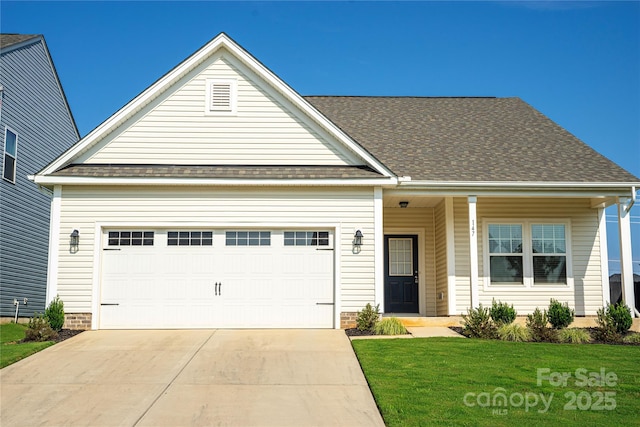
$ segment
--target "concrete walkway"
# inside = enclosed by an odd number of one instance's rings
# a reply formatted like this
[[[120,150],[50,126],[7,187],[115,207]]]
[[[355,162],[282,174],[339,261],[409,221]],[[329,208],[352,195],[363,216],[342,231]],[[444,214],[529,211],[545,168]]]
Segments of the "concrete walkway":
[[[70,425],[107,426],[195,426],[226,425],[249,426],[380,426],[384,425],[348,339],[342,330],[183,330],[179,331],[89,331],[47,349],[0,371],[0,426]]]

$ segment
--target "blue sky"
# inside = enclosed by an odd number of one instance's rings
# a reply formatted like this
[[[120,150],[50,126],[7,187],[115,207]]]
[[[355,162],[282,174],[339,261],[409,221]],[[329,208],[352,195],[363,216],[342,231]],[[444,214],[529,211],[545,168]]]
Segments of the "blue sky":
[[[302,95],[518,96],[610,159],[640,177],[640,2],[265,2],[37,2],[1,0],[0,5],[0,31],[44,34],[82,136],[90,131],[153,82],[223,30]],[[640,260],[640,210],[634,208],[634,258]],[[617,257],[617,243],[611,238],[610,257]],[[617,228],[611,227],[609,236],[617,234]]]

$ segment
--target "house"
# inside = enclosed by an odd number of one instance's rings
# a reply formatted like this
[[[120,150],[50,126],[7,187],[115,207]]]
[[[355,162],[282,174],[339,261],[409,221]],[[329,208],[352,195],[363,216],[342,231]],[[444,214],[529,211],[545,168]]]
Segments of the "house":
[[[431,316],[454,316],[495,298],[512,303],[521,315],[549,304],[550,297],[569,302],[579,316],[593,316],[609,299],[604,207],[618,203],[625,261],[630,256],[629,209],[640,179],[612,163],[518,98],[306,97],[301,96],[226,35],[220,34],[153,84],[31,179],[53,191],[48,296],[60,294],[68,314],[67,326],[78,328],[257,328],[264,327],[337,328],[352,323],[356,312],[371,302],[386,312]],[[626,299],[633,302],[633,287],[625,285]],[[630,261],[622,276],[630,274]]]
[[[34,185],[27,177],[41,169],[75,143],[80,137],[46,44],[43,35],[0,34],[0,146],[2,150],[0,194],[0,317],[14,318],[17,309],[19,317],[31,316],[36,312],[42,313],[45,308],[46,295],[51,197],[48,190]]]

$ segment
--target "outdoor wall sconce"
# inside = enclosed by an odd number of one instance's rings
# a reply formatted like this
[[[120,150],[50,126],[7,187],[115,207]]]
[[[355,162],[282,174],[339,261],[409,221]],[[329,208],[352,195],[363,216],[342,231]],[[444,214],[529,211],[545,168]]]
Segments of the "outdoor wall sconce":
[[[407,207],[409,203],[408,201],[400,201],[399,204],[400,208],[407,208]]]
[[[77,252],[79,244],[79,231],[76,229],[74,229],[70,236],[70,249],[72,253],[73,253]]]
[[[354,239],[353,242],[354,247],[359,249],[361,247],[362,243],[363,235],[361,231],[362,230],[357,230],[354,235]]]

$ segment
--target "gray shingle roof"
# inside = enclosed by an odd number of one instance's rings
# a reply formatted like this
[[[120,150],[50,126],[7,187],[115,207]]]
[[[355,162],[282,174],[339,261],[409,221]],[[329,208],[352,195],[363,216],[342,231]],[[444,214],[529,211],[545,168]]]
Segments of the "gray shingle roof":
[[[0,48],[4,48],[25,41],[39,36],[40,35],[14,34],[8,34],[2,33],[4,34],[0,34]]]
[[[559,182],[639,182],[639,179],[595,151],[548,118],[518,98],[436,98],[414,97],[361,97],[307,96],[306,100],[399,176],[410,176],[412,180],[476,182],[482,181]]]
[[[171,178],[204,178],[269,179],[346,179],[351,178],[362,179],[381,178],[380,174],[367,167],[319,166],[253,166],[219,165],[162,165],[154,164],[150,165],[120,164],[74,164],[56,171],[51,175],[56,176],[85,177],[138,177]]]

